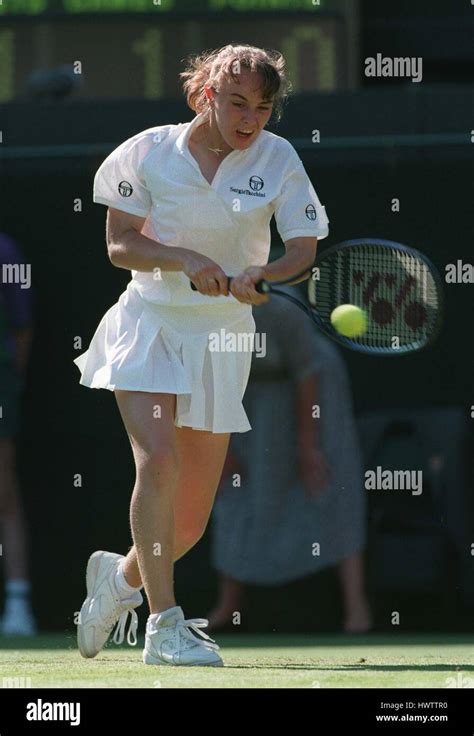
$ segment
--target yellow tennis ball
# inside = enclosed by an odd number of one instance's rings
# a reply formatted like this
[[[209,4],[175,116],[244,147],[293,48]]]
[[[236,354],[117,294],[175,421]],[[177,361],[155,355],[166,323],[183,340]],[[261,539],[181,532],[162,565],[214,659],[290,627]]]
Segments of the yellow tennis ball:
[[[331,323],[335,330],[345,337],[353,338],[361,335],[367,330],[367,316],[365,311],[354,305],[348,304],[343,304],[334,309],[330,316]]]

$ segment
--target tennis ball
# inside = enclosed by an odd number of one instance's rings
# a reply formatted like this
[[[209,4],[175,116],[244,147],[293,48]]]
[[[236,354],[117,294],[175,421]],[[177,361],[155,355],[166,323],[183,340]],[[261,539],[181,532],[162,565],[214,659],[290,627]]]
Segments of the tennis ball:
[[[367,330],[367,316],[365,311],[354,305],[348,304],[343,304],[334,309],[330,316],[331,323],[335,330],[345,337],[353,338],[361,335]]]

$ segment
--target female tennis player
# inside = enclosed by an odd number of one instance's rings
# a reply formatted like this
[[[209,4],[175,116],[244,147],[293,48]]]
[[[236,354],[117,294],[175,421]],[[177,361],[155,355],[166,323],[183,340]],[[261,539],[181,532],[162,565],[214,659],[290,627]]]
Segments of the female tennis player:
[[[84,386],[113,390],[134,455],[137,476],[129,510],[133,545],[126,556],[103,551],[94,552],[87,563],[87,596],[78,621],[78,645],[83,657],[96,657],[118,621],[114,642],[123,642],[129,612],[132,619],[126,640],[136,644],[137,615],[134,609],[142,603],[141,586],[145,589],[150,611],[143,657],[144,664],[195,665],[223,665],[218,646],[202,629],[209,623],[204,619],[186,619],[173,594],[173,564],[198,542],[206,529],[227,452],[230,433],[251,430],[242,402],[251,365],[251,352],[210,349],[210,335],[255,335],[252,307],[269,300],[254,289],[259,279],[280,280],[304,270],[315,259],[317,239],[328,235],[327,216],[294,148],[285,139],[264,130],[273,113],[278,121],[289,90],[282,54],[245,45],[229,46],[191,58],[181,75],[189,107],[197,114],[191,122],[153,127],[128,139],[109,155],[97,172],[94,184],[94,201],[107,206],[107,248],[112,265],[131,271],[132,277],[125,291],[103,317],[86,352],[76,359]],[[268,265],[271,216],[287,249],[285,255]],[[226,274],[234,277],[229,291]]]

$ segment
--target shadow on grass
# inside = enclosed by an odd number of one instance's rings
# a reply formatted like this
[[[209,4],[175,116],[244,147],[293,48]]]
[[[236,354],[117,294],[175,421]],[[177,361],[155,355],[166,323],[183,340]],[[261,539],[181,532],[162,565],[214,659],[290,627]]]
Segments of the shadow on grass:
[[[366,648],[388,646],[453,646],[457,645],[472,646],[474,642],[474,634],[448,634],[444,633],[418,634],[384,634],[350,635],[346,634],[334,635],[291,634],[267,633],[263,634],[235,633],[221,633],[209,634],[223,648],[264,648],[317,647],[325,648],[334,647],[361,647]],[[43,649],[78,650],[75,633],[67,632],[65,633],[45,633],[32,637],[0,636],[0,651],[11,650],[39,650]],[[116,646],[109,643],[104,651],[108,652],[133,649],[126,645]],[[143,647],[144,639],[143,634],[139,639],[135,652]]]
[[[377,665],[363,664],[317,665],[311,665],[304,663],[273,664],[269,665],[252,663],[247,665],[246,664],[232,665],[226,664],[224,669],[245,669],[268,670],[298,670],[343,673],[352,671],[357,672],[367,671],[368,672],[380,672],[387,673],[394,672],[399,674],[403,672],[447,672],[452,673],[453,671],[474,672],[474,666],[465,664],[461,665],[447,665],[441,664],[421,665]]]
[[[271,634],[217,634],[210,633],[211,637],[224,646],[236,648],[243,647],[273,648],[280,647],[350,647],[413,646],[445,645],[450,646],[461,645],[474,646],[474,634],[448,634],[444,633],[420,634],[374,634],[354,635],[342,634],[338,635],[282,634],[275,633]]]
[[[53,649],[63,650],[68,649],[77,649],[77,644],[76,637],[70,634],[59,633],[41,634],[32,637],[16,636],[0,636],[0,652],[7,650],[30,650]]]

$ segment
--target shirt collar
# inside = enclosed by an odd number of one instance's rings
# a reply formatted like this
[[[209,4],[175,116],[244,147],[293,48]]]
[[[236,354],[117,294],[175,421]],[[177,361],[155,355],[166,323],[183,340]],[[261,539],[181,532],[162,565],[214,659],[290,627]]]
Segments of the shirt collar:
[[[177,138],[175,142],[175,145],[179,153],[186,156],[190,156],[188,145],[189,138],[193,130],[204,122],[207,116],[207,112],[201,112],[196,115],[194,119],[185,125],[182,131]],[[243,156],[253,147],[251,146],[244,150],[239,150],[235,149],[228,155],[234,155],[239,154]]]
[[[177,138],[175,144],[177,149],[179,153],[183,154],[188,152],[188,148],[187,143],[192,131],[204,121],[206,116],[204,112],[201,112],[196,115],[194,119],[185,125],[182,131]]]

